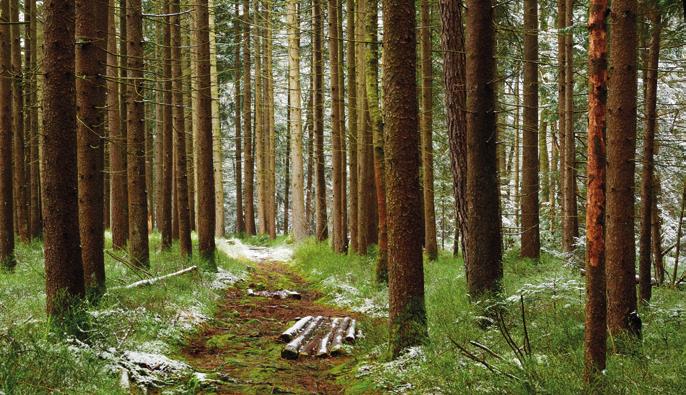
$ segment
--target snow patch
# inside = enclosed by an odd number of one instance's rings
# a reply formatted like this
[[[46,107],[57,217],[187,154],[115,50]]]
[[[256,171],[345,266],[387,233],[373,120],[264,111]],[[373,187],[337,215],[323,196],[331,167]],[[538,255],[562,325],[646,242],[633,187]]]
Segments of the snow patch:
[[[243,276],[238,276],[232,273],[221,268],[219,268],[212,281],[209,287],[215,290],[220,290],[228,288],[239,282],[243,280]]]
[[[388,316],[388,308],[387,297],[385,293],[378,293],[375,298],[361,298],[359,289],[344,281],[335,276],[331,276],[322,281],[322,285],[329,290],[333,303],[341,307],[347,308],[355,312],[361,313],[374,318],[383,318]]]
[[[262,247],[245,245],[239,239],[217,239],[217,248],[230,257],[239,260],[246,260],[259,263],[266,262],[289,262],[293,257],[293,248],[289,246],[283,245],[275,247]]]

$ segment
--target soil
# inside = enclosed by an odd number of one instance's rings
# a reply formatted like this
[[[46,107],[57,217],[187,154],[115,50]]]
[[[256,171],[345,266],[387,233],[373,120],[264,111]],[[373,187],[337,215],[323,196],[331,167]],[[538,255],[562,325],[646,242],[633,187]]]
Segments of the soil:
[[[190,339],[182,351],[184,359],[197,371],[209,372],[223,379],[205,390],[210,393],[237,394],[292,393],[297,394],[315,393],[320,394],[335,394],[344,392],[344,386],[337,381],[337,372],[345,369],[336,369],[350,360],[350,356],[326,358],[301,358],[297,360],[282,359],[280,354],[284,344],[279,341],[279,335],[299,318],[309,315],[335,317],[349,316],[359,318],[351,312],[317,303],[321,295],[309,284],[286,264],[272,262],[255,264],[248,280],[226,291],[225,297],[219,302],[215,318]],[[282,300],[262,297],[247,296],[247,288],[272,291],[288,289],[301,293],[302,299],[286,299]]]

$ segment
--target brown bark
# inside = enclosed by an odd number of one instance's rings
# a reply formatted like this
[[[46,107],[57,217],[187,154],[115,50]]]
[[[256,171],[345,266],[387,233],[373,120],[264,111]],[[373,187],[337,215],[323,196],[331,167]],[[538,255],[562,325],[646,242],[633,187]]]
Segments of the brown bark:
[[[290,169],[291,147],[291,137],[290,133],[286,133],[286,146],[285,169],[284,194],[284,234],[289,234],[289,220],[290,198]],[[290,118],[291,104],[290,83],[290,79],[286,86],[288,87],[287,104],[287,131],[290,131]]]
[[[626,331],[633,334],[639,334],[640,329],[631,317],[637,307],[635,280],[636,270],[634,223],[634,198],[637,101],[637,0],[613,1],[611,8],[612,32],[610,45],[607,120],[607,186],[606,241],[607,275],[610,280],[607,287],[608,303],[608,329],[613,336]]]
[[[538,0],[524,0],[524,111],[522,139],[522,183],[521,214],[522,218],[521,225],[521,256],[527,258],[538,259],[540,254],[539,207],[539,189],[538,112],[539,99],[538,88]]]
[[[496,115],[494,111],[496,104],[495,28],[493,22],[494,14],[492,1],[468,0],[466,54],[467,108],[467,210],[468,214],[467,247],[467,277],[470,295],[475,298],[488,293],[499,291],[503,272],[502,263],[502,241],[498,178],[497,174],[496,141],[492,138],[496,129]]]
[[[127,74],[128,78],[127,87],[127,163],[129,215],[129,250],[132,261],[138,266],[149,266],[148,225],[148,214],[146,184],[145,127],[144,86],[142,16],[141,0],[126,0],[127,50]]]
[[[312,88],[314,93],[313,108],[313,128],[315,143],[315,164],[316,226],[316,236],[319,241],[325,240],[328,236],[326,176],[325,171],[324,146],[324,129],[323,96],[324,92],[323,71],[323,45],[322,41],[323,27],[322,5],[320,0],[313,0],[313,34],[314,56],[314,83]]]
[[[213,0],[208,0],[208,5],[211,10],[209,17],[210,41],[210,66],[211,88],[212,99],[211,103],[213,116],[212,120],[213,138],[213,163],[214,173],[213,177],[215,185],[215,215],[216,219],[215,228],[215,236],[224,238],[225,234],[224,180],[223,161],[222,135],[220,114],[219,80],[217,62],[217,55],[216,28],[214,8],[215,4]],[[179,76],[183,75],[180,71]]]
[[[19,19],[19,7],[18,0],[10,0],[11,32],[11,62],[12,84],[12,114],[14,153],[13,169],[14,183],[14,202],[17,232],[20,240],[25,243],[30,240],[29,223],[29,202],[28,187],[26,171],[24,112],[24,79],[22,65],[20,28]]]
[[[366,87],[366,64],[367,60],[365,38],[366,14],[366,0],[358,0],[356,6],[355,34],[356,50],[356,63],[357,131],[357,158],[358,162],[357,171],[358,184],[357,193],[358,206],[357,217],[357,241],[359,253],[363,255],[368,254],[368,249],[376,237],[375,214],[373,154],[373,138],[370,126]]]
[[[675,262],[673,270],[672,279],[672,286],[674,286],[681,282],[682,278],[678,278],[678,272],[681,250],[681,244],[683,233],[683,224],[684,216],[686,212],[686,182],[684,182],[683,191],[681,199],[681,206],[678,218],[678,222],[676,238],[675,253]]]
[[[255,108],[254,153],[257,188],[257,232],[260,236],[266,234],[266,181],[264,157],[265,157],[265,130],[263,86],[264,79],[262,62],[263,60],[263,44],[262,46],[264,32],[263,25],[263,15],[260,9],[262,2],[254,2],[253,24],[255,31],[254,38],[255,44],[253,53],[255,61],[254,71],[255,75]]]
[[[108,4],[104,2],[95,2],[87,0],[76,0],[76,76],[76,96],[78,112],[77,135],[78,185],[79,209],[79,221],[84,278],[87,291],[99,294],[105,291],[103,203],[104,183],[103,173],[104,167],[104,127],[106,98],[105,79],[107,60]]]
[[[29,146],[30,150],[29,159],[30,197],[30,227],[31,237],[35,239],[41,236],[42,230],[41,201],[40,192],[40,169],[38,125],[38,107],[37,60],[38,56],[37,45],[37,31],[36,4],[35,0],[27,0],[25,3],[25,19],[28,23],[26,38],[28,44],[25,48],[26,56],[26,65],[29,70],[27,74],[28,79],[27,92],[27,100],[29,107],[29,113],[27,119],[29,138]]]
[[[513,178],[514,200],[514,217],[515,225],[519,226],[521,223],[521,170],[521,121],[521,106],[520,83],[520,69],[518,66],[515,71],[514,92],[514,100],[515,110],[513,128],[514,135],[512,152],[513,156]]]
[[[342,253],[346,250],[347,239],[344,215],[345,207],[343,204],[345,191],[342,178],[342,169],[343,165],[342,152],[342,130],[341,132],[342,107],[340,91],[340,79],[339,74],[340,70],[339,59],[339,33],[337,21],[338,17],[339,0],[328,0],[328,12],[329,50],[331,69],[331,81],[332,113],[331,117],[332,127],[332,135],[333,203],[333,248],[335,252]]]
[[[196,144],[197,150],[197,170],[198,226],[199,250],[200,257],[208,262],[211,269],[215,269],[215,240],[214,236],[215,226],[215,195],[213,178],[212,141],[212,120],[209,35],[209,10],[207,0],[199,1],[196,9],[197,13],[196,40],[198,47],[197,62],[198,92],[198,107],[195,111],[198,117],[198,127]]]
[[[242,109],[241,107],[244,94],[241,90],[241,48],[238,44],[241,40],[241,30],[239,8],[239,4],[235,3],[235,19],[234,23],[235,35],[234,67],[235,103],[235,168],[236,200],[236,232],[240,234],[245,232],[245,220],[243,206],[243,195],[242,174],[243,170],[242,155]]]
[[[347,145],[344,102],[345,93],[344,72],[344,63],[345,65],[344,50],[343,21],[343,2],[338,0],[338,9],[336,14],[338,38],[338,78],[339,92],[340,110],[339,127],[340,133],[341,165],[340,169],[341,191],[340,197],[341,203],[341,214],[342,216],[340,233],[342,237],[343,251],[347,252],[349,247],[348,231],[349,227],[348,203],[347,169],[348,169],[346,150]]]
[[[178,14],[180,10],[180,0],[171,0],[169,13],[173,15],[170,19],[171,69],[170,76],[172,80],[171,93],[171,105],[173,120],[173,135],[177,154],[175,158],[174,165],[175,184],[177,192],[177,200],[176,204],[178,219],[179,247],[181,256],[190,256],[192,252],[190,215],[188,196],[188,190],[186,146],[186,129],[184,107],[184,90],[182,66],[182,52],[181,23]]]
[[[440,0],[441,21],[441,44],[444,55],[444,64],[443,75],[446,92],[445,102],[450,150],[451,171],[453,178],[453,194],[457,216],[457,226],[462,236],[462,244],[463,254],[466,263],[469,256],[466,252],[467,216],[466,181],[467,167],[466,116],[465,112],[466,104],[466,71],[465,40],[462,19],[462,1]]]
[[[268,189],[267,202],[268,214],[267,229],[271,239],[275,239],[277,231],[276,226],[277,209],[276,196],[276,138],[275,115],[274,90],[273,59],[273,39],[272,16],[272,0],[266,1],[266,25],[267,35],[265,43],[266,65],[266,83],[265,83],[267,107],[266,111],[267,123],[267,173]]]
[[[640,299],[645,302],[649,302],[652,294],[651,267],[651,246],[653,207],[653,201],[655,197],[653,189],[654,165],[654,151],[656,128],[656,115],[658,72],[661,33],[662,27],[660,10],[656,7],[649,11],[649,16],[651,23],[651,39],[647,58],[645,64],[645,83],[646,87],[645,100],[645,124],[644,129],[641,184],[640,228],[639,257]],[[655,273],[657,278],[659,273]]]
[[[393,357],[398,357],[405,348],[420,344],[428,337],[424,296],[424,286],[421,227],[421,211],[419,183],[419,156],[416,150],[419,144],[416,69],[416,30],[415,2],[411,0],[395,1],[383,0],[384,49],[383,76],[385,123],[385,149],[389,244],[388,257],[390,346]]]
[[[574,91],[573,58],[573,35],[571,31],[566,34],[565,41],[565,110],[564,157],[564,208],[565,212],[563,220],[563,250],[566,252],[572,252],[574,248],[574,239],[578,234],[577,202],[576,195],[576,157],[574,125],[574,112],[573,95]],[[566,27],[572,26],[573,20],[573,0],[567,0],[565,9]]]
[[[653,180],[653,194],[651,216],[651,246],[653,261],[655,268],[655,274],[658,284],[664,284],[665,272],[662,250],[662,243],[661,220],[659,210],[657,203],[660,195],[660,185],[655,174]]]
[[[191,125],[186,127],[186,131],[185,140],[186,144],[185,148],[186,156],[186,172],[188,188],[188,201],[190,226],[192,231],[197,230],[196,201],[196,191],[194,155],[194,118],[194,110],[195,102],[193,92],[194,92],[193,73],[194,55],[189,50],[184,57],[184,73],[185,78],[184,85],[184,91],[188,94],[184,94],[185,120],[185,125]],[[184,45],[188,46],[193,44],[190,35],[184,35]],[[173,210],[175,220],[178,223],[178,210]],[[182,26],[182,30],[192,24],[188,20],[188,25]],[[177,199],[174,199],[175,206]],[[178,230],[178,225],[174,229]],[[175,182],[173,182],[175,190]],[[178,233],[176,237],[178,240]]]
[[[170,250],[172,243],[172,217],[172,198],[177,194],[173,194],[174,150],[179,148],[173,144],[173,140],[172,87],[172,53],[170,20],[165,18],[162,22],[164,48],[162,50],[163,65],[162,70],[162,104],[162,118],[157,121],[162,123],[160,136],[162,143],[161,165],[162,173],[159,181],[161,185],[159,198],[160,204],[160,211],[158,215],[158,221],[161,238],[161,250]],[[164,6],[165,12],[169,11],[171,1],[167,0]]]
[[[112,244],[115,249],[122,249],[126,247],[129,232],[128,209],[127,156],[126,100],[126,28],[125,18],[126,8],[126,0],[120,0],[120,40],[117,52],[116,34],[109,35],[108,44],[108,106],[109,110],[108,119],[109,132],[111,143],[110,159],[111,167],[111,218]],[[119,79],[117,79],[117,68],[119,72]],[[119,69],[117,65],[117,58],[119,62]],[[114,23],[114,15],[111,20]]]
[[[244,93],[243,102],[243,153],[244,157],[243,170],[244,193],[243,200],[245,207],[245,232],[249,235],[255,235],[254,204],[254,170],[252,133],[251,114],[251,85],[250,34],[251,26],[249,16],[249,4],[248,0],[243,0],[243,21],[244,25],[243,36],[243,89]]]
[[[421,103],[420,122],[423,193],[424,219],[424,247],[429,260],[436,260],[438,256],[438,251],[436,235],[436,225],[434,195],[433,143],[433,91],[432,87],[433,81],[432,44],[431,11],[429,0],[421,0],[421,9],[420,49],[421,57]]]
[[[566,87],[566,52],[565,47],[566,33],[562,32],[566,25],[566,6],[567,0],[557,0],[557,15],[556,26],[558,30],[557,39],[557,62],[558,76],[557,80],[558,94],[558,107],[559,147],[558,145],[559,161],[560,201],[561,218],[563,222],[566,215],[564,193],[564,187],[566,166],[565,159],[565,132],[566,122],[565,118],[566,114],[565,109]]]
[[[63,21],[73,21],[75,17],[75,2],[62,0],[46,0],[44,4],[45,23],[44,28],[45,39],[44,43],[45,55],[43,67],[44,75],[43,129],[41,134],[43,181],[43,205],[46,293],[46,306],[48,315],[59,321],[69,315],[72,306],[85,295],[78,220],[76,128],[75,55],[74,25]],[[8,9],[2,8],[4,16]]]
[[[606,360],[606,275],[605,271],[606,249],[605,241],[606,191],[606,147],[605,143],[607,83],[607,44],[606,40],[607,30],[607,0],[592,0],[590,7],[589,26],[589,94],[588,101],[589,123],[588,127],[587,200],[586,223],[587,242],[586,261],[586,297],[584,343],[585,357],[585,379],[587,383],[594,383],[605,368]]]
[[[0,1],[0,78],[0,116],[0,265],[5,269],[12,269],[16,263],[14,252],[15,244],[14,240],[13,179],[13,137],[12,122],[11,47],[10,14],[9,0]],[[66,7],[68,13],[70,7]]]
[[[356,86],[357,82],[357,38],[355,34],[355,21],[357,17],[355,13],[356,8],[354,0],[346,0],[347,27],[347,59],[346,59],[348,79],[347,78],[348,88],[348,134],[349,164],[351,168],[349,183],[351,192],[349,203],[349,211],[350,247],[353,252],[360,253],[358,233],[359,229],[358,222],[358,213],[360,212],[359,189],[359,164],[360,154],[358,148],[359,139],[358,132],[358,98]],[[343,210],[347,210],[344,204]],[[339,62],[343,63],[342,57]]]

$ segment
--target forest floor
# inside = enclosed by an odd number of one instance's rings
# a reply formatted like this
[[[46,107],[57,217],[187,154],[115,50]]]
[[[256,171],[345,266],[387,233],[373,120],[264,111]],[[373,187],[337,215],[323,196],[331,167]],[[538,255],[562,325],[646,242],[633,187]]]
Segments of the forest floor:
[[[323,296],[285,262],[293,252],[287,247],[249,247],[236,240],[222,241],[217,245],[220,250],[235,259],[249,260],[249,278],[227,290],[224,298],[218,303],[216,315],[211,322],[193,336],[182,350],[183,359],[195,370],[225,377],[210,390],[219,393],[261,394],[268,393],[342,393],[345,387],[337,381],[340,372],[338,368],[349,360],[347,356],[326,358],[302,357],[297,360],[283,359],[280,354],[284,344],[279,342],[279,335],[300,317],[309,316],[341,317],[351,315],[349,311],[316,302]],[[266,291],[293,290],[299,292],[303,299],[277,299],[247,296],[247,288]]]

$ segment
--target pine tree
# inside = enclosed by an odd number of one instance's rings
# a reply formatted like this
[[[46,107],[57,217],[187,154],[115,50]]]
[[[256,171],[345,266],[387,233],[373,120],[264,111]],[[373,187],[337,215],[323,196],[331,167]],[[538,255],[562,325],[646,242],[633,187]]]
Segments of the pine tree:
[[[9,0],[1,0],[0,5],[0,78],[0,116],[0,266],[5,269],[12,269],[16,263],[14,252],[14,215],[13,206],[14,202],[13,195],[13,147],[12,114],[11,60],[10,13]]]

